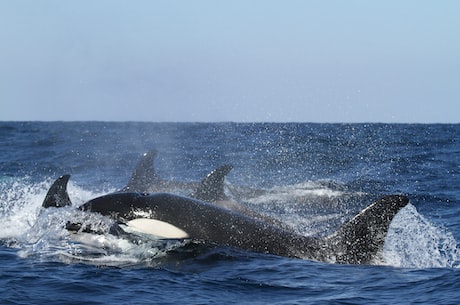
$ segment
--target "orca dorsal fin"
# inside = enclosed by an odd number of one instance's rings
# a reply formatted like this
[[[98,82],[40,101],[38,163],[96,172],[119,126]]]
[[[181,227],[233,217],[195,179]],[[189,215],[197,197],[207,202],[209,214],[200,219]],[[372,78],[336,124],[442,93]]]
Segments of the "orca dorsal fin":
[[[224,180],[226,176],[233,168],[233,166],[226,164],[210,172],[201,182],[195,192],[193,192],[190,196],[197,199],[204,201],[210,202],[214,202],[220,200],[225,200],[226,196],[224,192]]]
[[[390,224],[392,220],[399,210],[408,204],[409,200],[406,196],[400,195],[388,195],[374,202],[349,221],[343,225],[334,233],[325,239],[328,245],[333,250],[335,262],[340,263],[366,264],[371,262],[381,253]]]
[[[67,191],[67,185],[71,175],[63,175],[57,179],[51,186],[48,191],[44,200],[42,207],[46,208],[51,207],[63,207],[72,205],[72,204]]]
[[[122,190],[124,192],[147,192],[150,185],[154,184],[160,180],[156,174],[153,162],[157,154],[157,150],[153,150],[143,153],[137,164],[128,183]]]

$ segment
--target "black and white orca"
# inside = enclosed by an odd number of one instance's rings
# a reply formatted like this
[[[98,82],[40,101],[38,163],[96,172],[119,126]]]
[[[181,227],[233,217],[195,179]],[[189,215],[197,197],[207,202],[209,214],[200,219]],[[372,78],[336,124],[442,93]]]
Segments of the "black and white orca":
[[[336,263],[367,264],[379,259],[390,223],[399,210],[408,204],[408,198],[402,195],[390,195],[377,200],[329,236],[323,237],[313,237],[303,236],[270,223],[198,199],[167,193],[159,193],[117,192],[93,199],[80,206],[80,210],[101,214],[110,217],[120,224],[140,233],[149,234],[166,239],[187,239],[198,240],[217,245],[228,246],[250,251],[289,257]],[[57,179],[50,189],[42,207],[60,207],[72,205],[67,190],[68,174]],[[86,230],[69,221],[69,230]]]
[[[182,182],[162,179],[157,173],[154,166],[154,160],[157,155],[157,150],[151,150],[141,155],[133,172],[126,186],[120,192],[129,192],[150,193],[165,192],[183,195],[214,204],[221,207],[266,221],[269,221],[278,225],[282,225],[282,223],[272,218],[262,214],[230,198],[225,194],[224,187],[225,179],[227,175],[234,167],[229,164],[225,164],[209,172],[204,179],[199,182]]]

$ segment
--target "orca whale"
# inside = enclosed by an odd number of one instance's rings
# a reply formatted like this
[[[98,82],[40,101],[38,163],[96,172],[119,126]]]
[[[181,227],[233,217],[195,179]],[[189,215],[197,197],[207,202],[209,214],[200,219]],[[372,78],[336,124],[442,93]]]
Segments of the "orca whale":
[[[199,182],[183,182],[167,180],[162,179],[156,172],[154,166],[154,160],[158,153],[155,149],[142,154],[139,159],[133,172],[126,186],[120,191],[127,192],[140,192],[144,193],[163,192],[173,192],[195,190],[199,186]]]
[[[233,165],[225,164],[213,170],[203,179],[199,182],[181,182],[166,180],[159,177],[155,170],[153,163],[157,154],[157,150],[151,150],[141,155],[130,179],[127,184],[120,192],[133,192],[148,193],[165,192],[178,194],[215,204],[221,207],[263,220],[272,222],[278,225],[283,225],[282,223],[266,215],[261,214],[236,201],[231,199],[225,194],[224,185],[226,175],[233,169]],[[188,194],[187,190],[192,190]]]
[[[143,193],[166,192],[175,192],[179,191],[181,193],[185,191],[192,190],[188,195],[191,197],[212,202],[216,201],[229,200],[224,192],[224,180],[226,176],[234,167],[228,164],[223,165],[211,171],[204,179],[199,182],[181,182],[162,179],[156,172],[154,165],[154,160],[158,153],[157,150],[150,150],[141,155],[126,186],[120,192],[138,192]]]
[[[158,153],[157,150],[151,150],[141,155],[126,186],[121,189],[121,192],[137,192],[144,193],[167,192],[177,192],[182,193],[191,190],[190,197],[212,202],[226,200],[228,199],[224,192],[224,181],[225,177],[234,167],[228,164],[223,165],[211,171],[204,179],[199,182],[181,182],[162,179],[156,172],[154,166],[154,160]]]
[[[265,253],[281,256],[335,263],[360,264],[368,264],[379,258],[390,223],[399,210],[408,204],[408,197],[401,195],[389,195],[377,200],[329,236],[321,237],[308,237],[260,220],[198,199],[167,193],[155,193],[151,194],[131,192],[120,192],[106,195],[90,200],[79,207],[80,210],[100,214],[112,218],[119,224],[138,232],[150,234],[167,239],[186,239],[199,240],[213,244],[233,247],[249,251]],[[42,207],[59,207],[72,205],[66,190],[70,175],[66,175],[57,179],[46,196]],[[82,231],[87,229],[70,222],[68,229]]]

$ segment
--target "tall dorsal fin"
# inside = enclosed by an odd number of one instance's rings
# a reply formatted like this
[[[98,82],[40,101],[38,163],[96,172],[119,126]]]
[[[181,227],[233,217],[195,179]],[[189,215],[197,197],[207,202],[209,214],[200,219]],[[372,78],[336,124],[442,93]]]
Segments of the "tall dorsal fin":
[[[42,207],[46,208],[51,207],[63,207],[72,205],[72,204],[67,191],[67,185],[71,175],[63,175],[57,179],[51,186],[47,193],[43,203]]]
[[[388,195],[376,201],[338,229],[335,233],[325,239],[330,248],[334,250],[334,258],[337,263],[349,263],[364,264],[369,263],[382,251],[383,247],[390,223],[399,210],[408,204],[409,200],[406,196],[400,195]]]
[[[139,160],[137,164],[127,185],[121,191],[128,192],[126,191],[135,192],[147,192],[149,186],[160,180],[156,174],[153,162],[157,154],[157,150],[152,150],[143,154]]]
[[[233,168],[233,166],[228,164],[220,167],[210,172],[201,182],[196,191],[191,194],[190,196],[197,199],[210,202],[213,202],[226,199],[226,196],[224,192],[224,181],[225,177]]]

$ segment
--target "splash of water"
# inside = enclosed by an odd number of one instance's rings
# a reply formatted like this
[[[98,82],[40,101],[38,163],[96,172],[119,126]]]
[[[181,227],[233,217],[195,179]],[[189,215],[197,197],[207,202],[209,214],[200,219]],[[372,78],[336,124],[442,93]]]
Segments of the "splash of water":
[[[257,196],[245,199],[252,204],[262,204],[268,202],[306,202],[305,198],[309,199],[314,198],[321,198],[321,197],[329,199],[339,197],[345,194],[343,190],[331,188],[330,186],[320,182],[306,181],[307,182],[284,186],[275,186],[260,192]]]
[[[42,201],[46,193],[46,188],[47,182],[32,184],[27,181],[27,177],[19,180],[2,181],[0,184],[0,222],[2,225],[2,230],[0,230],[0,239],[3,240],[19,236],[27,231],[36,220],[41,201]]]
[[[29,231],[35,224],[40,213],[41,207],[46,194],[53,180],[49,179],[36,183],[31,182],[27,176],[23,178],[7,181],[0,182],[0,222],[2,225],[2,230],[0,230],[0,240],[11,239],[18,238]],[[92,198],[101,194],[88,191],[70,182],[68,187],[70,196],[75,206]]]
[[[74,205],[70,207],[42,209],[41,205],[48,189],[52,182],[51,178],[39,183],[32,183],[26,178],[13,181],[3,182],[0,185],[0,220],[2,224],[0,240],[5,245],[19,249],[17,255],[22,258],[34,258],[43,261],[58,261],[66,263],[73,263],[77,262],[95,265],[114,266],[122,267],[142,264],[151,266],[156,264],[156,259],[166,256],[168,252],[184,245],[183,241],[161,241],[152,237],[140,236],[133,236],[129,239],[108,234],[114,220],[95,213],[87,213],[74,208],[78,205],[90,199],[111,191],[93,192],[84,189],[70,182],[68,190]],[[76,234],[68,231],[65,226],[70,219],[76,223],[81,223],[83,228],[90,224],[92,229],[103,234],[88,234],[80,233]]]
[[[169,252],[184,246],[184,242],[174,241],[160,241],[143,235],[130,240],[109,234],[93,235],[75,235],[65,229],[66,222],[70,219],[85,224],[91,224],[92,228],[107,233],[113,221],[103,216],[94,214],[89,215],[72,207],[42,210],[41,205],[50,184],[51,180],[36,183],[32,183],[26,178],[16,180],[0,181],[0,221],[1,225],[0,238],[4,244],[18,248],[18,256],[25,258],[33,258],[71,263],[80,262],[97,265],[115,266],[152,265],[158,264],[158,259],[167,257]],[[390,227],[383,252],[384,264],[397,267],[418,268],[430,268],[434,267],[445,268],[460,267],[460,256],[454,236],[447,230],[434,225],[417,212],[415,207],[411,203],[396,215]],[[304,206],[298,204],[298,200],[291,200],[300,197],[316,198],[321,197],[328,199],[349,195],[345,193],[331,192],[321,184],[315,192],[315,186],[310,184],[279,188],[280,196],[276,192],[276,188],[269,190],[275,199],[282,201],[286,200],[281,210],[269,205],[263,205],[270,208],[273,216],[281,216],[295,229],[309,236],[316,231],[323,231],[328,224],[344,217],[343,211],[339,213],[341,207],[314,215]],[[101,192],[91,192],[71,183],[69,187],[69,192],[75,206],[101,194]]]
[[[431,223],[416,210],[415,206],[409,204],[396,215],[390,227],[386,240],[383,255],[386,264],[397,267],[414,268],[455,268],[460,266],[460,255],[455,238],[451,232],[444,228],[436,226]]]

